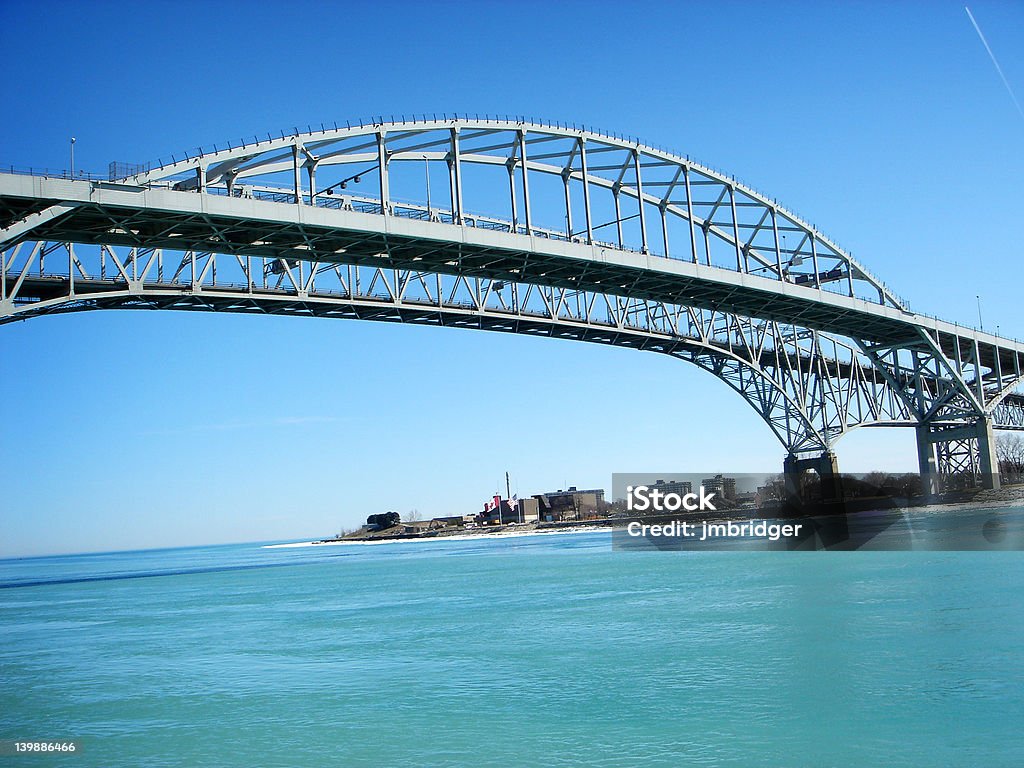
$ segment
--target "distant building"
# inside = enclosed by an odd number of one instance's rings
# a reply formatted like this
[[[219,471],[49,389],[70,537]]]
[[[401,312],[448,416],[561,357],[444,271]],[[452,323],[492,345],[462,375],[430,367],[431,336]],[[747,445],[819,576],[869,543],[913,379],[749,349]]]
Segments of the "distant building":
[[[516,523],[555,522],[566,520],[588,519],[605,514],[604,489],[579,490],[574,486],[565,491],[560,490],[521,499],[513,506],[509,500],[495,496],[492,501],[486,503],[483,510],[471,519],[481,525],[494,525]]]
[[[535,498],[519,499],[514,507],[510,500],[495,496],[494,500],[498,502],[498,507],[492,502],[488,502],[481,513],[471,519],[482,525],[493,525],[515,523],[526,523],[537,522],[539,518],[538,511],[538,503]]]
[[[400,524],[404,527],[404,533],[410,534],[413,533],[420,533],[444,527],[444,525],[436,520],[431,520],[427,521],[414,521],[404,522]]]
[[[475,515],[458,515],[456,516],[449,516],[433,518],[432,522],[438,524],[437,527],[463,527],[467,523],[475,522]]]
[[[391,511],[386,513],[374,514],[367,517],[365,528],[371,531],[384,530],[398,525],[401,521],[400,515],[396,512]]]
[[[567,520],[588,519],[604,512],[604,489],[579,490],[573,486],[565,491],[561,490],[532,496],[537,503],[540,520],[547,522],[555,522]]]
[[[707,492],[714,492],[723,498],[729,500],[735,500],[736,496],[736,479],[731,477],[724,477],[721,473],[712,478],[704,479],[702,485]]]
[[[671,480],[667,481],[659,479],[652,485],[647,486],[666,494],[670,493],[677,494],[681,496],[688,494],[692,492],[692,483],[689,481],[683,481]]]
[[[540,519],[539,512],[539,501],[535,498],[532,497],[519,500],[517,510],[519,514],[519,521],[525,523],[536,522]]]

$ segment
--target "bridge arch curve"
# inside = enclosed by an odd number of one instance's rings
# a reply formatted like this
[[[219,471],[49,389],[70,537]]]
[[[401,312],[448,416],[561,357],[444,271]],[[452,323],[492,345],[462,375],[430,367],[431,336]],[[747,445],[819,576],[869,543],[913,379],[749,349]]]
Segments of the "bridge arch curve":
[[[669,151],[598,131],[519,119],[423,115],[423,119],[349,124],[299,134],[259,137],[226,149],[203,150],[124,177],[127,182],[149,185],[168,182],[178,189],[222,190],[230,195],[242,187],[255,194],[281,194],[283,182],[297,201],[328,206],[336,203],[340,184],[356,180],[374,182],[373,199],[389,207],[394,202],[392,168],[399,163],[441,163],[450,167],[447,211],[438,206],[439,217],[459,222],[480,220],[484,226],[507,223],[512,231],[539,232],[548,237],[608,245],[800,285],[806,285],[904,310],[904,304],[888,287],[820,231],[765,195],[716,170]],[[508,169],[509,179],[508,209],[475,217],[464,201],[465,175],[472,166]],[[537,227],[537,204],[531,205],[531,174],[558,178],[564,184],[564,230]],[[598,223],[591,214],[598,190],[612,195],[611,220]],[[681,243],[670,248],[668,222],[681,221]],[[621,224],[639,219],[633,243],[624,234]],[[595,231],[616,225],[612,243]],[[628,214],[621,210],[626,198],[635,206]],[[724,252],[712,247],[716,240],[728,247]],[[338,169],[355,169],[338,178]],[[422,203],[423,189],[415,195]]]
[[[681,156],[626,139],[580,128],[514,119],[451,117],[446,115],[274,135],[187,155],[153,167],[112,167],[109,179],[0,176],[0,323],[56,312],[135,307],[298,314],[457,325],[571,338],[662,352],[696,364],[730,384],[761,416],[791,454],[826,451],[848,430],[865,425],[913,426],[935,432],[977,423],[1024,429],[1024,398],[1017,393],[1024,369],[1024,345],[914,314],[877,278],[827,237],[774,201],[726,175]]]

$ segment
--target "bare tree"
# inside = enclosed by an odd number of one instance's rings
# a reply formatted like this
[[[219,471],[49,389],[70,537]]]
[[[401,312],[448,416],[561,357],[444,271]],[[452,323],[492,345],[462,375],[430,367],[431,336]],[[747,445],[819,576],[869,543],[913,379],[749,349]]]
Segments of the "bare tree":
[[[765,476],[764,484],[757,489],[756,503],[760,506],[765,506],[775,502],[786,499],[785,480],[785,476],[780,473]]]
[[[1018,434],[1011,435],[1000,435],[996,442],[996,452],[1000,470],[1010,481],[1019,482],[1024,474],[1024,439]]]
[[[403,518],[404,522],[412,523],[413,522],[418,522],[422,519],[418,509],[414,508],[407,512]]]
[[[863,478],[863,482],[875,490],[881,490],[892,484],[893,477],[887,472],[877,470],[867,473]]]

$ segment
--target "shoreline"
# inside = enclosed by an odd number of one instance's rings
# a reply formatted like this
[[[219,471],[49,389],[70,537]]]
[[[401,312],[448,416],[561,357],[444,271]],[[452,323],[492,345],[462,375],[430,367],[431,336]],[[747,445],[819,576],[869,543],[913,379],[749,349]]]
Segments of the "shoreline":
[[[294,548],[325,546],[356,546],[435,541],[465,541],[479,539],[501,539],[603,532],[611,532],[617,522],[625,522],[632,518],[607,518],[589,522],[511,530],[469,532],[464,530],[452,533],[414,534],[405,534],[343,539],[328,539],[263,545],[263,549]],[[1024,507],[1024,488],[1011,486],[994,492],[982,492],[975,499],[902,507],[901,512],[916,515],[938,515],[970,510],[980,511]],[[752,520],[761,510],[735,510],[731,512],[750,512]],[[723,520],[734,518],[735,514],[722,515]],[[771,515],[763,516],[766,520]]]
[[[502,532],[461,533],[443,535],[390,537],[326,540],[322,540],[264,545],[264,549],[311,547],[320,546],[396,544],[412,542],[461,541],[481,539],[495,539],[518,538],[536,536],[567,535],[611,531],[612,525],[592,525],[590,526],[575,526],[558,529],[545,529],[519,530]]]

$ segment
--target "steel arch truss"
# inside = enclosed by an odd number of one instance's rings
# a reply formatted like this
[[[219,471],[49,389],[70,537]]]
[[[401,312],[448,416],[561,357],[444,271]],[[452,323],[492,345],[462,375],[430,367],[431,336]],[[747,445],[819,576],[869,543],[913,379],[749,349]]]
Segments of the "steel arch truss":
[[[236,146],[188,154],[158,167],[132,174],[112,166],[111,179],[136,184],[329,207],[340,206],[346,189],[368,190],[377,212],[392,213],[409,202],[426,203],[425,217],[468,226],[503,227],[508,231],[638,251],[764,277],[902,308],[900,299],[830,239],[774,201],[726,175],[672,153],[603,133],[518,120],[425,116],[421,119],[326,127],[307,133],[253,138]]]
[[[50,314],[97,309],[148,308],[347,318],[469,328],[587,341],[661,353],[695,364],[726,382],[757,411],[790,453],[822,451],[848,430],[860,425],[912,423],[905,405],[871,363],[850,344],[828,334],[724,312],[583,290],[420,271],[197,252],[175,252],[47,242],[25,242],[3,253],[1,323]]]

